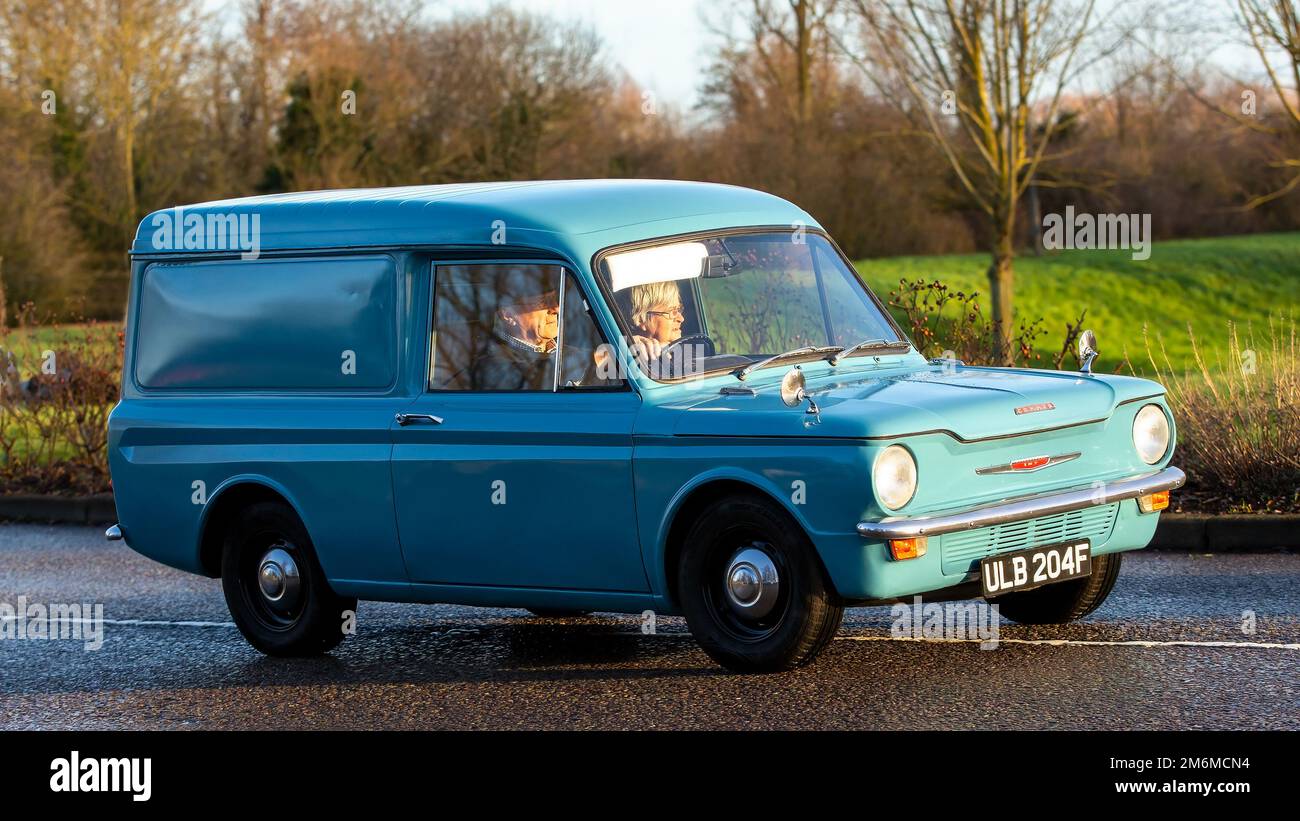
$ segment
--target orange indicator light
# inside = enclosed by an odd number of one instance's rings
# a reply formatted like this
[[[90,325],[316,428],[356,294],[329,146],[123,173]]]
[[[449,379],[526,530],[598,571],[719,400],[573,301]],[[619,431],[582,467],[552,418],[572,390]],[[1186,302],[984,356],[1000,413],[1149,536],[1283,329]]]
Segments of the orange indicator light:
[[[893,559],[898,560],[917,558],[926,554],[927,550],[927,537],[917,537],[915,538],[889,540],[890,548]]]

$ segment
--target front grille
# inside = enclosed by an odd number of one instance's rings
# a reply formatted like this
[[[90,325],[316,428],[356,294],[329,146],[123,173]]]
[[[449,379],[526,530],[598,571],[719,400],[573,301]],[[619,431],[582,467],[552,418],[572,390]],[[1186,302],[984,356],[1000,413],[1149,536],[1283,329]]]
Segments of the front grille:
[[[976,563],[986,556],[1043,545],[1087,539],[1096,544],[1104,541],[1109,537],[1114,525],[1119,507],[1118,502],[1044,517],[943,535],[940,539],[943,572],[948,575],[977,569]]]

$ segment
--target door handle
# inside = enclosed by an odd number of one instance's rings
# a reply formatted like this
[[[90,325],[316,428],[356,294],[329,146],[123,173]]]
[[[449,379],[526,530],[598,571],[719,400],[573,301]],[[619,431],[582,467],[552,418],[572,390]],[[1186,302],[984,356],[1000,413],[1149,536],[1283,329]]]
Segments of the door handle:
[[[399,426],[406,426],[418,421],[427,421],[433,424],[442,424],[444,420],[440,417],[428,414],[418,413],[402,413],[400,412],[395,414],[395,420]]]

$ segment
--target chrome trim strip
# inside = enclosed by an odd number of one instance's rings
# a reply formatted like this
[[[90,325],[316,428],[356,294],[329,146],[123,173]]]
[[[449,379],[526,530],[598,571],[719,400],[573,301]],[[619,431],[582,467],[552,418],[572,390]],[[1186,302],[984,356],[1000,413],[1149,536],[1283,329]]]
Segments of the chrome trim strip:
[[[985,475],[1007,473],[1028,473],[1073,460],[1081,457],[1081,451],[1048,457],[1043,464],[1030,468],[1016,468],[1014,462],[975,469],[975,474],[980,475]]]
[[[1045,493],[977,507],[955,513],[911,518],[888,518],[875,522],[862,522],[857,525],[857,532],[865,538],[884,540],[933,536],[1029,519],[1121,501],[1156,492],[1181,487],[1186,479],[1184,472],[1172,465],[1157,472],[1130,477],[1092,487]]]
[[[106,539],[110,541],[118,541],[123,539],[123,534],[119,524],[115,524],[107,529],[105,532]]]

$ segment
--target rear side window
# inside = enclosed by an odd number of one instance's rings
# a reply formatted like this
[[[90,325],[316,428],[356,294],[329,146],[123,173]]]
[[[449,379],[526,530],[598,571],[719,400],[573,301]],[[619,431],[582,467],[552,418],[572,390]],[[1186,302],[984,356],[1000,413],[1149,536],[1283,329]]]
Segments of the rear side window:
[[[395,261],[385,255],[360,257],[289,260],[220,261],[150,265],[142,275],[135,350],[135,378],[145,388],[280,390],[371,390],[389,387],[395,382],[397,345]]]

